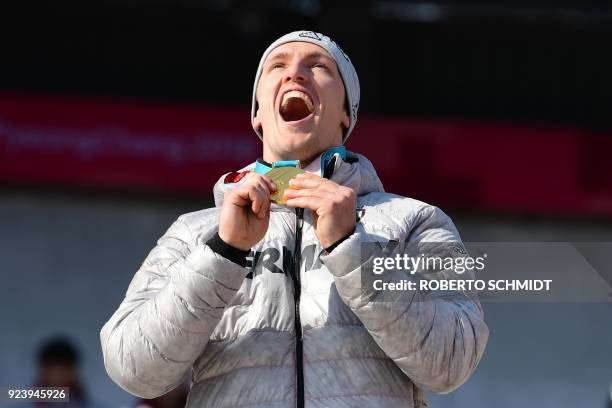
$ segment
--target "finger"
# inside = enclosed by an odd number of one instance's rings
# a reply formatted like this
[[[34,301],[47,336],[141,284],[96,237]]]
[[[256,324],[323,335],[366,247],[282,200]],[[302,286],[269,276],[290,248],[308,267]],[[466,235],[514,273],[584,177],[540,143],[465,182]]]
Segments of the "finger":
[[[332,193],[336,191],[336,186],[333,184],[328,182],[324,179],[318,178],[294,178],[289,181],[289,186],[293,188],[299,189],[312,188],[316,188],[328,191]]]
[[[271,204],[271,201],[269,200],[264,200],[262,206],[262,207],[258,215],[259,218],[264,220],[269,213],[269,212]]]
[[[248,198],[248,194],[246,194],[242,187],[236,188],[229,189],[225,192],[224,196],[224,200],[236,206],[243,207],[250,203],[250,201]]]
[[[323,183],[339,187],[339,185],[335,182],[331,180],[311,173],[305,172],[304,173],[300,173],[295,176],[293,180],[306,180],[319,181]]]
[[[248,188],[249,199],[252,203],[251,205],[251,209],[255,215],[259,213],[264,202],[266,201],[267,189],[258,185],[253,185]]]
[[[263,175],[262,176],[262,181],[263,179],[268,186],[270,192],[275,192],[277,188],[277,187],[273,180],[267,176]]]
[[[303,189],[297,190],[288,188],[284,192],[284,197],[290,198],[307,197],[315,197],[320,198],[326,200],[333,200],[337,198],[337,194],[329,191],[318,188],[313,188]]]
[[[296,178],[305,179],[318,179],[325,180],[324,178],[318,175],[311,173],[307,172],[303,172],[296,175]]]
[[[259,184],[265,187],[268,191],[272,192],[276,190],[276,184],[268,177],[267,176],[258,174],[256,179],[257,179],[258,184]]]
[[[267,189],[271,192],[276,191],[276,184],[268,177],[264,175],[252,172],[247,175],[247,182],[245,183],[261,184],[265,185]]]
[[[267,183],[266,185],[262,186],[258,189],[258,199],[260,203],[259,208],[257,212],[254,211],[257,217],[261,219],[265,218],[267,212],[270,205],[270,195]]]
[[[255,181],[253,185],[254,186],[261,192],[266,196],[269,196],[271,192],[271,187],[269,183],[265,180],[262,178]]]
[[[261,175],[257,175],[257,176],[252,178],[246,183],[244,185],[245,188],[254,188],[266,194],[269,194],[271,186],[270,186],[269,182],[262,178]]]
[[[309,209],[315,212],[324,204],[325,204],[325,200],[318,197],[314,197],[299,197],[290,199],[286,201],[286,206],[294,208],[302,208]]]
[[[240,186],[235,190],[235,194],[239,195],[242,198],[248,203],[252,202],[251,194],[253,189],[259,189],[262,187],[259,187],[257,183],[253,181],[251,181]]]
[[[258,199],[259,194],[255,188],[249,190],[249,199],[251,202],[251,209],[253,213],[257,214],[259,211],[262,203],[260,199]]]

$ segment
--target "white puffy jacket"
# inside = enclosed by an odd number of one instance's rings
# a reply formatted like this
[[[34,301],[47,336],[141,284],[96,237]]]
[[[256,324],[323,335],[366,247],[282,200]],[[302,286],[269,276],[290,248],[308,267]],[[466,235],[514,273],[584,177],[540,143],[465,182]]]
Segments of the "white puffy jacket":
[[[356,190],[359,220],[355,232],[328,255],[324,255],[313,230],[310,210],[303,210],[303,219],[298,219],[295,210],[273,204],[268,233],[253,249],[253,263],[245,268],[214,252],[205,242],[216,233],[222,196],[228,185],[222,177],[215,187],[216,207],[182,215],[159,240],[134,277],[119,308],[100,331],[105,366],[112,380],[131,393],[149,399],[163,394],[182,382],[188,370],[192,368],[192,382],[187,407],[427,407],[423,390],[446,394],[464,383],[480,361],[489,335],[478,300],[467,295],[418,301],[420,294],[413,291],[395,291],[392,301],[361,296],[361,242],[394,240],[418,245],[427,242],[459,242],[461,238],[450,219],[438,208],[412,199],[386,193],[370,162],[362,156],[349,152],[350,161],[336,160],[331,180]],[[296,275],[295,264],[301,265]]]

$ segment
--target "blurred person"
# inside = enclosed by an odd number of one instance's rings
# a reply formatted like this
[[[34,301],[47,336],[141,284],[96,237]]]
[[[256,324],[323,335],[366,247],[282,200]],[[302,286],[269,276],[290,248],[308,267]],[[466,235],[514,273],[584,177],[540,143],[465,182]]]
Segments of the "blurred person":
[[[79,378],[79,370],[80,360],[78,351],[76,347],[68,338],[62,337],[55,337],[45,341],[40,347],[37,354],[37,372],[34,387],[69,387],[69,402],[37,402],[33,406],[47,407],[83,408],[95,406],[90,401],[84,387]]]
[[[483,354],[489,334],[478,299],[462,292],[452,299],[413,300],[419,293],[397,290],[389,302],[378,302],[361,294],[362,243],[394,240],[417,245],[428,242],[462,243],[451,219],[436,207],[419,201],[386,193],[369,159],[345,149],[343,145],[356,124],[360,93],[357,74],[348,56],[329,37],[310,31],[296,31],[279,38],[263,53],[254,81],[251,122],[263,145],[263,158],[236,172],[225,174],[214,186],[216,207],[182,215],[161,237],[133,278],[122,303],[100,332],[106,370],[115,382],[134,395],[152,398],[165,393],[180,384],[186,371],[194,367],[187,407],[349,407],[426,407],[425,390],[446,394],[460,386],[472,374]],[[266,175],[283,166],[297,166],[306,172],[295,176],[285,191]]]

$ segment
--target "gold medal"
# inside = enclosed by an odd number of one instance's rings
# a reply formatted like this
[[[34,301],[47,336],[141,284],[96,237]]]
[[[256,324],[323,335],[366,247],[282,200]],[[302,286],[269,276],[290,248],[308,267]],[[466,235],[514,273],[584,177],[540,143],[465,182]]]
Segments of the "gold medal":
[[[294,167],[276,167],[271,170],[265,174],[268,177],[275,183],[276,187],[276,192],[270,196],[271,201],[280,204],[285,204],[283,197],[284,192],[289,186],[289,181],[297,175],[297,174],[304,173],[304,170]]]

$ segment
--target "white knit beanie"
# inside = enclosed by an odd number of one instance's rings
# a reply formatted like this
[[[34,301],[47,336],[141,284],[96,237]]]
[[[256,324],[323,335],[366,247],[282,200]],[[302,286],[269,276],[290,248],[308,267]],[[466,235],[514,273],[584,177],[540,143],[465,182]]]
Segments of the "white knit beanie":
[[[327,51],[335,61],[344,84],[349,110],[350,123],[348,128],[345,132],[343,138],[343,144],[347,140],[356,123],[360,97],[360,89],[358,77],[354,67],[349,58],[333,40],[322,34],[311,31],[297,31],[284,35],[275,41],[265,50],[259,64],[255,79],[253,90],[252,103],[251,124],[256,113],[256,92],[258,84],[263,68],[264,62],[272,50],[281,45],[290,42],[306,42],[318,45]],[[263,135],[260,130],[253,128],[261,140],[263,140]]]

